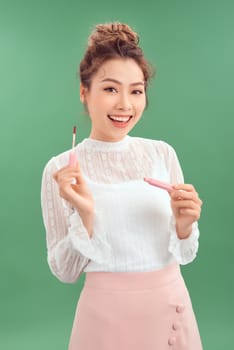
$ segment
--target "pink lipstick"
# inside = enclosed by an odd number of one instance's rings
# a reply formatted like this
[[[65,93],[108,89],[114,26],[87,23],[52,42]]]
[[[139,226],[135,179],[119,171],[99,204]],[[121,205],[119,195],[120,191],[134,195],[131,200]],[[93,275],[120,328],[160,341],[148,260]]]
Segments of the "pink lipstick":
[[[145,176],[144,181],[145,181],[149,184],[165,190],[169,192],[171,192],[173,190],[173,186],[172,185],[155,179],[151,178],[146,178]]]

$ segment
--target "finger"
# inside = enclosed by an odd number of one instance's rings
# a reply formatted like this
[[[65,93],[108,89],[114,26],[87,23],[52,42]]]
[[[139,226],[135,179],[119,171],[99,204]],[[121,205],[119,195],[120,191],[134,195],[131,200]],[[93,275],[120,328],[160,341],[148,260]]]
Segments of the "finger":
[[[178,212],[176,213],[181,213],[181,210],[192,210],[196,211],[200,213],[201,211],[201,207],[200,205],[195,203],[192,201],[176,201],[172,203],[171,204],[173,211]]]
[[[59,169],[59,170],[52,174],[53,178],[57,181],[57,179],[61,176],[62,176],[71,170],[70,169],[68,166],[66,166]]]
[[[69,177],[67,177],[68,181],[73,185],[82,185],[86,184],[86,182],[81,172],[79,171],[75,171],[70,174],[69,173]]]
[[[76,158],[76,163],[71,166],[69,164],[61,168],[53,174],[53,178],[54,177],[57,175],[65,173],[71,171],[71,169],[75,171],[80,171],[80,167],[77,159]]]
[[[52,174],[53,178],[57,181],[58,178],[60,174],[61,174],[69,167],[66,166],[61,168],[60,169]]]
[[[66,166],[62,168],[55,173],[54,172],[53,177],[59,185],[60,186],[64,181],[68,184],[84,184],[85,182],[84,178],[81,171],[80,171],[78,167],[78,162],[76,168],[72,168],[68,166]]]
[[[80,172],[77,168],[73,168],[67,167],[65,169],[61,170],[58,172],[57,172],[56,176],[59,180],[59,178],[67,177],[76,176],[80,174]]]
[[[193,198],[193,194],[192,192],[188,192],[180,190],[176,191],[171,192],[171,198],[174,200],[187,200],[185,199],[190,200]]]
[[[72,185],[70,184],[74,181],[72,181],[74,178],[74,176],[62,176],[60,175],[57,179],[57,183],[60,188],[64,187],[68,185]]]
[[[198,204],[193,201],[187,200],[177,200],[173,202],[172,201],[172,206],[177,209],[183,209],[181,208],[188,209],[198,209],[201,207]]]
[[[173,184],[173,189],[177,190],[181,190],[191,192],[196,192],[194,186],[191,184],[175,184],[174,186]]]
[[[176,200],[192,200],[197,203],[200,204],[202,203],[197,192],[190,192],[182,190],[179,190],[171,192],[171,199]]]
[[[179,209],[181,210],[179,211],[181,215],[184,215],[192,217],[195,221],[199,219],[201,214],[201,211],[200,210],[196,210],[185,208],[181,208],[183,209]]]
[[[75,174],[77,174],[73,177],[75,178],[77,183],[81,184],[85,184],[86,182],[84,178],[83,174],[78,168],[76,172],[75,170]]]

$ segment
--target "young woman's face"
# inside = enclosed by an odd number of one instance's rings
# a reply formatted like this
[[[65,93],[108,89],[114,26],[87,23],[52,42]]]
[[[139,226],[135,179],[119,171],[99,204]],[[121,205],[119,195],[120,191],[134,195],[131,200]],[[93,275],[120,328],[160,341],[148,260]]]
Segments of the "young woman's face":
[[[144,78],[142,70],[133,59],[123,59],[112,59],[104,62],[92,79],[90,89],[88,90],[81,86],[80,94],[82,102],[85,102],[92,122],[90,137],[97,140],[114,142],[119,141],[124,138],[140,119],[146,105],[146,100]]]

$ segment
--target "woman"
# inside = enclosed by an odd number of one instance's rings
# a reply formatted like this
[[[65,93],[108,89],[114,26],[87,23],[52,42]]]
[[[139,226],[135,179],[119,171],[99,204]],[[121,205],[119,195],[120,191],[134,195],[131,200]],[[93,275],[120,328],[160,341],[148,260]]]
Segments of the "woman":
[[[61,281],[67,283],[75,283],[82,272],[86,273],[85,285],[79,298],[68,350],[153,350],[158,349],[201,350],[202,346],[198,329],[189,294],[180,271],[180,264],[190,263],[196,256],[198,248],[199,231],[197,222],[200,216],[202,202],[193,185],[184,184],[182,171],[175,151],[172,146],[163,141],[128,136],[129,133],[140,119],[147,103],[147,87],[153,75],[153,71],[138,44],[139,40],[138,36],[128,25],[116,22],[97,25],[89,38],[86,52],[80,64],[80,98],[91,118],[91,128],[90,135],[75,147],[76,162],[74,166],[69,165],[70,150],[53,157],[45,166],[42,181],[42,208],[47,237],[48,261],[52,273]],[[172,191],[167,191],[151,186],[143,180],[147,177],[154,178],[172,184]]]

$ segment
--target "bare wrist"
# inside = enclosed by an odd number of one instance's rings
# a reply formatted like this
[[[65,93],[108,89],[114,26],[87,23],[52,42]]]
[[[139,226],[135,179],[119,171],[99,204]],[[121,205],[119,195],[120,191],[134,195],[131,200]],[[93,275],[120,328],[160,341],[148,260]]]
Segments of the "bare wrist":
[[[83,224],[87,231],[90,238],[91,238],[93,234],[93,230],[94,212],[92,211],[84,212],[77,208],[75,208],[79,215],[83,223]]]
[[[191,234],[192,230],[192,225],[188,226],[189,227],[183,228],[179,227],[179,225],[176,225],[176,229],[177,235],[179,239],[184,239],[188,238]]]

